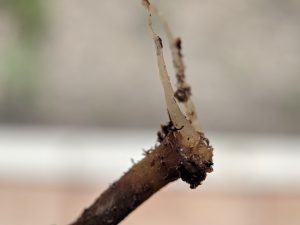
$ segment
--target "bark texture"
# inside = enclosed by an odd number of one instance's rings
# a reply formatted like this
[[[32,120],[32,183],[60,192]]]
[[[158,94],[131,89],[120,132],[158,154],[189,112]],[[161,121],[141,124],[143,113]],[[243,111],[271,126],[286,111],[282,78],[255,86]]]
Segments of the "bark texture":
[[[113,225],[117,224],[125,218],[130,213],[157,191],[169,183],[180,178],[190,184],[190,188],[196,188],[205,178],[207,172],[211,172],[213,164],[211,160],[212,154],[212,149],[208,144],[206,139],[201,134],[199,144],[196,148],[187,148],[180,144],[181,136],[177,131],[171,131],[164,139],[161,144],[154,149],[146,154],[145,158],[136,164],[117,181],[110,186],[89,208],[85,209],[83,213],[76,222],[71,225]]]

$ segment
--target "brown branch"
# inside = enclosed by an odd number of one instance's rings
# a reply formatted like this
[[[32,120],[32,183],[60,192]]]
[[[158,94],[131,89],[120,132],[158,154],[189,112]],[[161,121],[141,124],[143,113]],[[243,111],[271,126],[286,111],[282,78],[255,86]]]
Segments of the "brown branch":
[[[189,116],[189,110],[194,110],[193,106],[185,105],[188,118],[182,113],[174,96],[174,91],[171,84],[164,60],[163,53],[163,46],[161,38],[153,31],[151,19],[151,12],[155,11],[158,14],[156,9],[150,4],[148,0],[143,0],[144,5],[149,14],[148,24],[155,44],[159,72],[164,91],[167,108],[169,114],[170,122],[166,125],[162,127],[162,131],[158,133],[158,139],[160,143],[154,150],[146,151],[145,158],[136,164],[125,174],[117,181],[110,186],[89,208],[85,209],[83,213],[73,225],[116,225],[152,195],[167,184],[180,178],[189,184],[191,188],[196,188],[206,178],[206,174],[212,171],[212,149],[208,140],[203,133],[199,131],[195,125],[198,118]],[[174,61],[182,63],[177,69],[182,71],[183,65],[180,50],[180,45],[177,40],[176,49],[171,46],[171,51],[178,51],[173,54]],[[177,74],[178,84],[186,87],[184,72],[181,78]],[[168,37],[169,41],[173,40],[169,29],[167,25],[166,33],[170,32]],[[187,101],[191,103],[190,97]],[[176,63],[174,62],[175,67],[177,68]],[[166,21],[163,26],[166,26]]]
[[[152,195],[167,184],[180,178],[190,184],[190,188],[196,188],[206,178],[206,173],[212,171],[212,163],[211,159],[212,155],[212,148],[207,143],[204,137],[200,136],[201,138],[196,148],[187,148],[181,144],[182,137],[178,131],[171,131],[164,139],[162,143],[151,152],[147,154],[145,158],[136,164],[116,182],[111,185],[93,204],[92,206],[85,210],[79,219],[71,225],[113,225],[117,224]]]

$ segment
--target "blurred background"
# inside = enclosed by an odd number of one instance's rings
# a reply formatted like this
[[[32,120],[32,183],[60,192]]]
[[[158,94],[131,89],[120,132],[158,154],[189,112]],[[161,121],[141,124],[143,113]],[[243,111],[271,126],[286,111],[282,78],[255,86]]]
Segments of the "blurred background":
[[[154,146],[159,125],[168,121],[157,68],[153,43],[148,32],[145,13],[140,0],[113,0],[107,1],[81,0],[0,0],[0,212],[0,224],[11,225],[66,224],[74,220],[85,207],[89,206],[101,192],[131,166],[131,157],[136,161],[142,158],[142,149],[148,149]],[[200,224],[213,225],[300,224],[300,75],[300,0],[197,0],[181,1],[177,0],[153,1],[168,20],[174,32],[182,38],[188,82],[192,84],[193,98],[202,124],[215,150],[215,170],[197,190],[189,190],[188,186],[180,181],[171,184],[155,195],[127,218],[122,224]],[[169,52],[165,52],[170,74],[174,74]],[[162,34],[159,24],[155,23],[156,30]]]

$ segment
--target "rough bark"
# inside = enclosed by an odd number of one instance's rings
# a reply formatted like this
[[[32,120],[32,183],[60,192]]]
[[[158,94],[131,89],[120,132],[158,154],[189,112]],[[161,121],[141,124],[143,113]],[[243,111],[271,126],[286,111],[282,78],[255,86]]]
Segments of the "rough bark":
[[[76,222],[71,225],[113,225],[117,224],[125,218],[130,213],[157,191],[169,183],[180,178],[190,184],[190,188],[195,188],[206,178],[206,173],[212,171],[212,163],[211,159],[212,153],[212,148],[208,145],[207,141],[201,134],[199,144],[196,148],[187,148],[181,144],[182,136],[176,131],[171,131],[164,139],[161,144],[154,149],[146,154],[145,158],[136,164],[117,181],[110,186],[92,205],[91,207],[87,208]]]

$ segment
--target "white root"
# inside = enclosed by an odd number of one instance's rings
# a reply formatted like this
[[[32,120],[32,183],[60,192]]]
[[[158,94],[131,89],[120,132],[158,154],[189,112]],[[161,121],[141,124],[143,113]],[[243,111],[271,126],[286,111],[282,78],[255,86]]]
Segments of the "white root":
[[[167,22],[163,16],[160,13],[156,7],[150,4],[149,5],[149,11],[154,14],[158,17],[164,29],[165,30],[172,56],[173,62],[174,67],[177,75],[182,75],[181,79],[180,80],[177,76],[177,89],[185,88],[189,88],[189,85],[186,83],[185,78],[184,71],[185,73],[185,68],[180,50],[181,45],[178,47],[177,45],[180,40],[179,38],[175,38]],[[187,117],[195,129],[200,132],[202,130],[196,113],[195,107],[190,97],[186,100],[188,101],[183,102],[185,110]]]
[[[146,0],[144,0],[144,4],[149,14],[148,19],[148,23],[156,48],[157,60],[159,71],[161,81],[163,86],[167,107],[169,114],[174,126],[178,129],[178,131],[183,137],[183,144],[190,146],[194,146],[198,143],[199,139],[199,135],[182,113],[174,97],[174,91],[172,87],[166,67],[163,55],[162,45],[162,41],[160,37],[155,33],[152,27],[151,15],[150,8],[149,9],[150,3]]]

